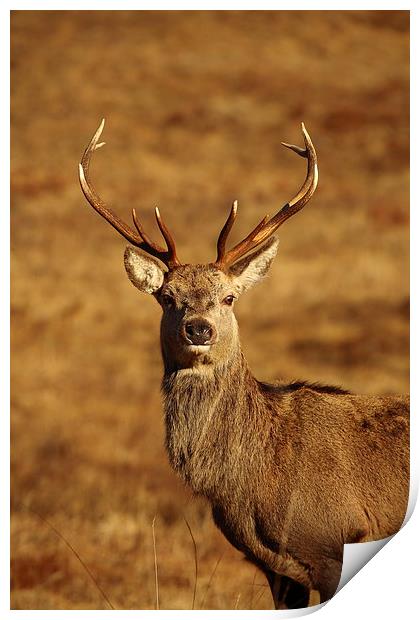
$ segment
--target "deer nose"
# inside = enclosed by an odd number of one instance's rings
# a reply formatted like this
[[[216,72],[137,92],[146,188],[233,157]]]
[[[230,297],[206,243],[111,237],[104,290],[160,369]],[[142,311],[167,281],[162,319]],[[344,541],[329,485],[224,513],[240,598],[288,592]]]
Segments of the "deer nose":
[[[213,329],[211,325],[208,321],[201,319],[192,320],[185,325],[185,331],[187,339],[191,344],[196,345],[201,345],[208,344],[212,337],[213,333]]]

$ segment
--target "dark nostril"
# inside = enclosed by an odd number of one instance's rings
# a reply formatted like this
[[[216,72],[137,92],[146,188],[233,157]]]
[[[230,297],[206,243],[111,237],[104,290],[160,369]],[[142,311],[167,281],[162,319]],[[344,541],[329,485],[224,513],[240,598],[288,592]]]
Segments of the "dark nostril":
[[[194,336],[207,335],[211,334],[212,330],[211,326],[207,323],[201,322],[191,322],[186,325],[186,333],[190,336]]]
[[[185,331],[188,338],[192,344],[204,344],[210,340],[212,336],[213,332],[212,327],[208,322],[199,320],[189,322],[185,326]]]

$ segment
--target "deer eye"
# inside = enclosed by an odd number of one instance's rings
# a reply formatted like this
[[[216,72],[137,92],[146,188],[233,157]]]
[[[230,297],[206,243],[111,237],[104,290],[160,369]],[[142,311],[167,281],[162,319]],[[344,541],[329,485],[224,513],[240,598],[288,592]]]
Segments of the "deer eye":
[[[169,294],[163,294],[162,297],[162,305],[165,307],[170,308],[174,307],[175,303],[175,301],[173,297]]]
[[[232,295],[228,295],[223,301],[224,304],[230,306],[232,305],[235,299],[236,298]]]

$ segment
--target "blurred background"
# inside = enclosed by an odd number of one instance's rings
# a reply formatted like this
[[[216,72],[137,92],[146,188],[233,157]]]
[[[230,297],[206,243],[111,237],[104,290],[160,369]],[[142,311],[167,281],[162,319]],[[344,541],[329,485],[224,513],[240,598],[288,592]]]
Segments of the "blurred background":
[[[408,266],[409,185],[409,13],[394,11],[163,12],[20,11],[12,13],[12,608],[37,609],[107,608],[107,602],[56,530],[76,549],[116,609],[155,608],[152,524],[154,516],[161,609],[188,609],[193,605],[210,609],[273,608],[264,577],[227,543],[214,526],[206,503],[191,496],[169,467],[165,453],[160,389],[159,308],[153,298],[139,293],[127,280],[123,264],[124,240],[87,205],[78,184],[76,164],[103,116],[107,121],[103,137],[108,145],[94,156],[91,175],[100,195],[127,222],[133,205],[157,240],[152,208],[157,204],[174,235],[183,262],[209,262],[215,258],[216,238],[234,198],[240,202],[232,243],[244,235],[267,213],[275,213],[299,188],[306,174],[305,162],[281,146],[281,140],[301,144],[300,122],[304,120],[319,153],[320,187],[307,207],[278,231],[282,243],[269,279],[247,294],[237,306],[243,347],[256,377],[268,381],[280,378],[316,380],[340,385],[356,392],[382,394],[408,392],[409,275]],[[184,517],[189,521],[197,546],[198,576],[196,582],[193,544]]]

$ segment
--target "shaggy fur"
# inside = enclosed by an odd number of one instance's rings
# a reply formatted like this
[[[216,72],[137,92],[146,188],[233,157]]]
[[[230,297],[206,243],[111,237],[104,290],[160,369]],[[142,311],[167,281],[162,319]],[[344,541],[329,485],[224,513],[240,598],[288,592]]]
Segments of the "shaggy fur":
[[[333,596],[341,576],[343,544],[381,539],[395,533],[403,522],[407,505],[409,480],[408,397],[378,397],[353,395],[339,388],[303,382],[270,385],[254,379],[241,350],[237,326],[231,306],[225,302],[229,296],[237,296],[253,282],[265,275],[275,254],[276,242],[272,239],[228,273],[223,273],[211,265],[183,265],[163,274],[163,285],[154,293],[164,310],[161,327],[161,342],[165,370],[162,384],[166,427],[166,447],[172,466],[195,493],[206,497],[211,504],[215,522],[232,544],[265,572],[277,606],[299,607],[308,604],[310,590],[318,590],[322,602]],[[198,353],[185,340],[185,323],[197,317],[203,317],[213,325],[213,337],[207,353]],[[150,289],[150,279],[129,269],[138,261],[125,261],[129,277],[138,288]]]
[[[322,390],[309,386],[267,390],[253,378],[239,349],[232,360],[205,372],[176,371],[165,375],[163,381],[166,427],[166,444],[171,464],[196,493],[207,497],[211,502],[215,521],[231,543],[267,572],[283,574],[311,589],[319,590],[323,602],[335,593],[341,574],[343,544],[384,538],[399,530],[405,515],[408,493],[408,398],[356,396]]]

